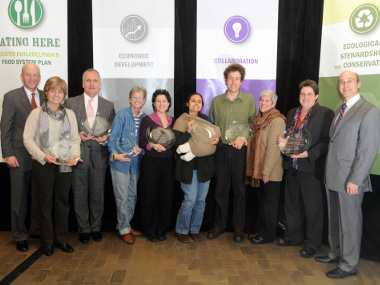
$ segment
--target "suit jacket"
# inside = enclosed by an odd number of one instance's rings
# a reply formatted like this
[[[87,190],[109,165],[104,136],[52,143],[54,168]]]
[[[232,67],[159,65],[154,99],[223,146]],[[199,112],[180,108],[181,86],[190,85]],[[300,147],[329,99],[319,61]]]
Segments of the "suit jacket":
[[[307,124],[305,128],[311,133],[311,144],[308,150],[308,157],[304,158],[298,159],[298,171],[310,173],[318,173],[321,177],[319,178],[323,179],[326,155],[328,150],[329,136],[329,130],[335,113],[330,109],[319,105],[317,102],[313,107]],[[291,127],[297,108],[294,108],[289,111],[287,115],[287,123],[286,127],[287,129]],[[291,165],[292,159],[287,156],[283,156],[283,169],[289,169]]]
[[[339,192],[346,192],[347,181],[353,183],[359,186],[358,193],[372,191],[369,173],[379,147],[380,119],[380,112],[376,107],[368,102],[361,96],[359,100],[352,106],[343,117],[334,132],[335,119],[339,114],[341,108],[336,109],[335,117],[330,129],[330,134],[331,140],[329,146],[326,164],[326,187],[331,190]]]
[[[76,167],[78,169],[85,169],[89,167],[90,160],[92,161],[96,169],[98,170],[107,168],[109,161],[109,154],[107,146],[92,140],[87,140],[89,141],[81,142],[81,158],[83,159],[83,163],[79,163]],[[78,129],[80,133],[82,129],[81,126],[81,122],[87,117],[84,98],[84,94],[71,98],[65,100],[65,107],[74,111],[78,124]],[[112,123],[112,121],[115,116],[115,111],[113,103],[99,96],[98,97],[98,108],[97,113],[106,118]]]
[[[12,156],[16,156],[20,166],[17,170],[26,171],[32,170],[32,159],[23,144],[23,133],[26,120],[32,110],[31,104],[23,86],[20,88],[16,89],[9,92],[4,95],[3,106],[3,111],[1,119],[1,140],[2,154],[4,158]],[[37,89],[36,93],[38,93],[40,97],[40,104],[44,103],[43,92]]]

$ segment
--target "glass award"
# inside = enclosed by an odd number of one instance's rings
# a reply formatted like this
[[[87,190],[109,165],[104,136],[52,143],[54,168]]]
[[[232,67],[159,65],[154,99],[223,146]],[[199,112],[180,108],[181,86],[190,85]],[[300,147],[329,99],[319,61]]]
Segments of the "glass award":
[[[55,158],[56,156],[58,162],[62,164],[66,161],[64,160],[70,160],[73,156],[74,146],[73,148],[72,141],[68,139],[62,139],[64,140],[60,140],[53,144],[50,148],[50,153],[55,155]]]
[[[137,137],[131,132],[127,137],[122,136],[118,138],[116,143],[117,145],[119,155],[120,154],[124,154],[125,157],[125,154],[128,158],[132,158],[137,154],[133,151],[135,150],[139,150],[138,141]]]
[[[172,130],[170,129],[165,128],[161,127],[151,128],[149,126],[146,132],[147,141],[150,143],[155,144],[159,144],[163,146],[163,147],[167,149],[173,146],[175,141],[175,136]]]
[[[210,140],[213,138],[217,137],[217,135],[214,128],[209,126],[205,123],[199,123],[195,125],[191,132],[191,135],[194,140],[202,144],[210,144]]]
[[[284,132],[284,137],[285,141],[279,143],[279,147],[281,151],[283,154],[288,156],[297,155],[305,151],[310,147],[311,143],[311,137],[310,133],[307,129],[303,129],[302,132],[296,131],[290,134],[289,129]]]
[[[247,123],[243,123],[239,121],[233,121],[226,130],[225,133],[225,137],[228,142],[231,143],[235,141],[236,141],[237,137],[242,136],[246,138],[248,138],[251,132],[251,128],[250,127]]]
[[[87,117],[83,118],[85,119],[81,121],[81,130],[84,131],[86,136],[90,133],[95,137],[100,137],[110,133],[111,129],[112,123],[108,121],[108,119],[103,116],[102,117],[99,113],[95,117],[94,122],[92,128],[90,128]]]

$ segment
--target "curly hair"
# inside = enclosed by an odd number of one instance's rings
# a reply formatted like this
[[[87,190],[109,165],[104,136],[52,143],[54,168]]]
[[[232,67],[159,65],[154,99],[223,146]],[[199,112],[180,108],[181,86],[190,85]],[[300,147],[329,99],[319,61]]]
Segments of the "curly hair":
[[[156,100],[157,96],[162,95],[166,96],[167,100],[169,104],[169,106],[166,111],[168,112],[171,106],[171,97],[169,93],[166,89],[156,89],[152,95],[152,105],[153,111],[157,111],[156,106],[155,108],[154,104]]]
[[[302,81],[299,85],[299,90],[302,91],[300,90],[304,87],[311,87],[313,90],[315,94],[315,95],[319,95],[319,88],[317,84],[314,80],[307,79],[307,80]]]
[[[237,63],[233,63],[226,67],[223,74],[226,81],[228,77],[228,74],[231,72],[238,71],[240,73],[241,77],[241,81],[243,81],[245,77],[245,69],[242,65]]]

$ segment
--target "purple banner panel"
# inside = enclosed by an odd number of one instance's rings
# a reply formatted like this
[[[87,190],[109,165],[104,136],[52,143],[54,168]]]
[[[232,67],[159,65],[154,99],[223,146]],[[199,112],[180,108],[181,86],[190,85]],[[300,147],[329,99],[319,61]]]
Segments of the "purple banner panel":
[[[226,92],[226,86],[224,80],[216,79],[196,79],[197,92],[203,95],[204,105],[201,111],[204,114],[209,115],[209,111],[211,104],[212,99],[216,96],[222,94]],[[276,92],[276,80],[251,80],[245,79],[240,89],[243,92],[248,93],[253,95],[256,101],[256,112],[259,108],[259,100],[261,92],[265,90],[272,90]]]

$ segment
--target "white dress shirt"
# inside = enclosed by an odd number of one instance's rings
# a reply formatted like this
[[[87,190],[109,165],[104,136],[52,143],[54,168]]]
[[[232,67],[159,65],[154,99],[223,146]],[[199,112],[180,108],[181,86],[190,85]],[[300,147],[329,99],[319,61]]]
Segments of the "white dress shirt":
[[[40,98],[39,94],[40,94],[38,90],[37,89],[33,92],[32,92],[24,86],[24,89],[31,104],[32,97],[32,93],[35,93],[35,100],[37,107],[40,107],[41,105]]]

